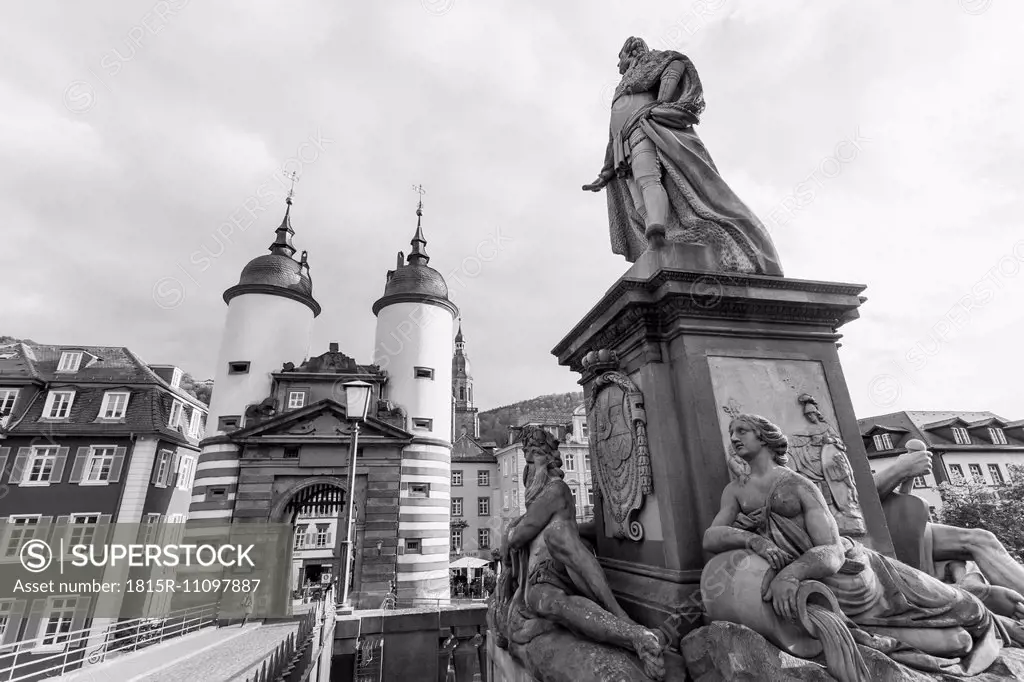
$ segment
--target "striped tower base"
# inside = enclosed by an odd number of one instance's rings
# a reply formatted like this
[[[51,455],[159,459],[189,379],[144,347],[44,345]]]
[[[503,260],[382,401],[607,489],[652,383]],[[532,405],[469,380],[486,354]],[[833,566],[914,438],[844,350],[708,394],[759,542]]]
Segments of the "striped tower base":
[[[203,447],[197,466],[192,493],[192,499],[189,512],[189,519],[222,520],[226,523],[231,521],[237,493],[240,461],[240,453],[237,445],[230,443],[214,443]],[[226,488],[227,493],[224,500],[206,501],[207,486],[218,486]]]
[[[397,586],[399,599],[450,599],[449,560],[451,496],[450,446],[416,443],[406,447],[402,453],[399,508],[399,553],[397,557]],[[410,492],[410,484],[428,484],[429,492],[427,497]],[[420,552],[405,552],[405,546],[408,539],[420,539]]]

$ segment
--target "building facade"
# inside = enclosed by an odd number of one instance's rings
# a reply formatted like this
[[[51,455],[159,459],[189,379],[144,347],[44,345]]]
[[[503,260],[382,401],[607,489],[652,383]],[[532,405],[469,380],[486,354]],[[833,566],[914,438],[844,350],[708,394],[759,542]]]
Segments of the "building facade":
[[[207,406],[181,388],[182,370],[168,365],[148,365],[127,348],[14,343],[0,348],[0,467],[5,494],[0,497],[0,561],[17,563],[22,545],[36,538],[54,547],[69,543],[103,542],[115,522],[121,529],[138,523],[140,536],[166,522],[184,522],[189,508],[200,443],[206,427]],[[77,594],[0,600],[0,643],[22,642],[22,649],[51,654],[65,647],[66,633],[82,628],[88,619],[97,630],[119,616],[161,615],[171,606],[165,595],[98,595]]]
[[[344,512],[339,504],[329,504],[320,509],[308,506],[299,512],[296,519],[293,540],[292,583],[293,589],[301,595],[308,595],[310,588],[330,585],[335,579],[338,566],[335,556],[338,537],[339,520]]]
[[[500,526],[502,538],[510,522],[525,513],[525,486],[522,477],[526,464],[521,438],[522,430],[527,427],[541,427],[560,440],[559,450],[562,460],[563,479],[571,491],[575,505],[577,523],[583,523],[593,520],[597,481],[593,477],[592,472],[586,411],[581,404],[572,413],[561,416],[524,417],[519,425],[509,428],[509,443],[495,451],[499,489],[497,495],[500,501]]]
[[[926,500],[934,516],[941,512],[942,504],[937,485],[969,478],[990,485],[1006,482],[1010,476],[1009,466],[1015,464],[1024,465],[1024,420],[1008,421],[990,412],[912,411],[905,411],[859,419],[858,423],[873,472],[883,471],[894,463],[899,456],[908,451],[906,445],[909,440],[918,439],[924,442],[932,454],[932,474],[920,477],[914,482],[913,493]]]
[[[466,350],[466,343],[460,322],[455,339],[455,349],[452,359],[453,440],[451,482],[450,560],[466,556],[492,561],[492,550],[499,543],[500,517],[498,512],[497,463],[494,455],[495,443],[480,443],[479,436],[480,429],[478,411],[474,404],[472,370]]]
[[[332,343],[328,352],[308,358],[309,336],[321,306],[314,298],[307,253],[295,260],[289,198],[285,215],[267,254],[256,258],[243,269],[238,283],[223,294],[228,307],[216,374],[216,388],[210,411],[211,435],[203,441],[191,517],[227,521],[266,521],[308,525],[302,518],[330,519],[337,531],[331,535],[332,574],[341,577],[345,555],[350,556],[352,604],[357,608],[378,607],[394,586],[400,599],[447,598],[452,404],[450,367],[456,307],[448,299],[444,278],[430,266],[418,207],[417,226],[407,259],[399,252],[397,268],[387,272],[383,296],[371,306],[377,320],[373,361],[361,365]],[[349,456],[354,430],[345,405],[345,384],[355,380],[371,384],[371,405],[359,431],[354,490],[349,491]],[[354,496],[354,547],[347,552],[347,496]],[[313,547],[321,574],[326,560],[322,547]],[[334,508],[340,517],[308,510]]]

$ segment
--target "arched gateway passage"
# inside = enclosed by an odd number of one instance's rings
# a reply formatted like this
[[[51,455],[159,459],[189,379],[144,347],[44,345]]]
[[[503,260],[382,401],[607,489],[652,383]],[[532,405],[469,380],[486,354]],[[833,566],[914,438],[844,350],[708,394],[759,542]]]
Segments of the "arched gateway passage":
[[[269,522],[292,525],[293,553],[288,584],[295,606],[319,598],[333,585],[336,598],[340,598],[343,562],[346,551],[345,542],[347,531],[347,482],[340,477],[318,476],[298,482],[277,495],[270,512]],[[356,591],[360,582],[358,552],[352,552],[349,591]]]

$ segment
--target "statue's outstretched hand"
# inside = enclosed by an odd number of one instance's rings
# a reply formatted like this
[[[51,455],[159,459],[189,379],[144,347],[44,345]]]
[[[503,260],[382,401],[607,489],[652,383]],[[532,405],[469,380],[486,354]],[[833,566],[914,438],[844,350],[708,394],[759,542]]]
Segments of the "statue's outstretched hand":
[[[583,191],[588,191],[597,192],[604,188],[612,178],[614,174],[610,172],[602,172],[595,181],[582,187]]]
[[[759,536],[752,544],[751,549],[757,554],[767,561],[770,566],[776,571],[780,571],[786,566],[794,560],[794,557],[781,549],[771,541]]]

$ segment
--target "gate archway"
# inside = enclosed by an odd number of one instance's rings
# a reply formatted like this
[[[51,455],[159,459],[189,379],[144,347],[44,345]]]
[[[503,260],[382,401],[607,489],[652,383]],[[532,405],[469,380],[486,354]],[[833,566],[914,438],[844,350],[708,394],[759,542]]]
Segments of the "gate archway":
[[[269,522],[287,524],[292,526],[293,557],[289,582],[293,598],[304,602],[322,596],[328,585],[334,585],[335,599],[341,599],[345,545],[348,527],[347,508],[348,497],[347,482],[338,476],[315,476],[297,483],[280,494],[271,509]],[[355,537],[350,557],[350,593],[356,591],[360,583],[358,541]]]

